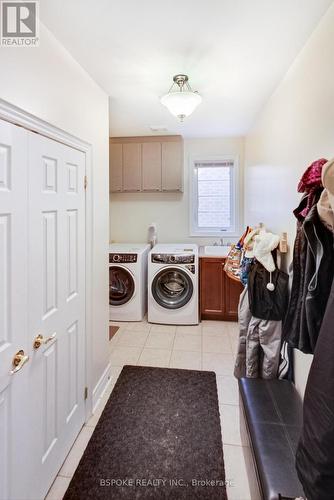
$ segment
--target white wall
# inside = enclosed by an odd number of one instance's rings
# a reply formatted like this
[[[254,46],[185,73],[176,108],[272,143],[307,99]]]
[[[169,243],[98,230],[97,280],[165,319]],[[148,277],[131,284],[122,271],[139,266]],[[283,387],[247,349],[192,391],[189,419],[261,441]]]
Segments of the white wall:
[[[45,27],[41,26],[40,41],[40,48],[0,48],[0,65],[1,69],[0,88],[0,97],[5,100],[86,141],[93,145],[93,177],[90,181],[93,185],[94,210],[93,251],[93,387],[97,382],[107,365],[108,353],[108,230],[109,223],[108,164],[108,97],[83,70]]]
[[[291,210],[297,206],[300,195],[296,192],[298,180],[305,169],[312,161],[321,157],[330,158],[334,156],[334,74],[333,70],[334,50],[334,4],[326,14],[261,114],[246,140],[245,167],[245,223],[254,224],[261,220],[275,232],[288,231],[290,245],[292,246],[295,233],[295,221]],[[296,386],[303,393],[312,357],[304,355],[296,351],[295,362]]]
[[[218,138],[206,139],[186,139],[184,146],[184,193],[111,193],[110,198],[110,241],[121,242],[147,242],[147,230],[150,222],[156,222],[158,229],[158,241],[162,243],[192,242],[202,244],[213,242],[218,238],[203,239],[190,237],[189,220],[189,174],[190,158],[205,156],[231,155],[239,157],[240,180],[242,176],[244,157],[244,138]],[[239,195],[240,209],[241,214],[243,198],[242,189],[242,183],[240,183]]]

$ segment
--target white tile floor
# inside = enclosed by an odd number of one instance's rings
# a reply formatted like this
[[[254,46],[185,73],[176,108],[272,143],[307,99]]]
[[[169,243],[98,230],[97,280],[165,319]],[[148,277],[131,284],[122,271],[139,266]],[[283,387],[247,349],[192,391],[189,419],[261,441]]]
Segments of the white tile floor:
[[[203,321],[199,326],[180,326],[152,325],[145,321],[137,323],[123,323],[111,342],[111,351],[112,379],[102,399],[99,408],[83,428],[70,452],[45,500],[61,500],[75,471],[84,450],[90,438],[122,368],[123,364],[133,364],[149,366],[205,370],[212,370],[216,372],[221,420],[226,478],[233,484],[227,488],[229,500],[258,500],[251,497],[246,468],[245,458],[250,457],[250,449],[242,446],[239,425],[239,403],[237,382],[233,376],[233,367],[238,335],[237,324],[215,321]]]

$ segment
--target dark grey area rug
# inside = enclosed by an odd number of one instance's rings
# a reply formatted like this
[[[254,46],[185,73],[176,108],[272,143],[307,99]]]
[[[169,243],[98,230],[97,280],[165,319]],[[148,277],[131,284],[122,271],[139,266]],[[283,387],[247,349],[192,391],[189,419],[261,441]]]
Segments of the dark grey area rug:
[[[226,499],[225,479],[216,378],[213,372],[131,366],[125,366],[122,371],[65,495],[64,500],[123,499],[129,500],[138,499],[206,500]]]

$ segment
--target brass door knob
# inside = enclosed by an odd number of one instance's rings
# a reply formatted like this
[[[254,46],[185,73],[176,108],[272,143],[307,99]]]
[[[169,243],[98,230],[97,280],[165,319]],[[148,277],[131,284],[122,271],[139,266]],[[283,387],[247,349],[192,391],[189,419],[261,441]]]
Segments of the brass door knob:
[[[11,374],[15,374],[16,372],[20,371],[24,364],[28,362],[29,358],[29,356],[25,354],[23,350],[19,350],[15,355],[13,359],[12,364],[13,367],[11,371]]]
[[[39,349],[44,343],[44,345],[50,342],[56,338],[56,333],[55,333],[49,337],[45,338],[40,334],[35,337],[33,344],[34,349],[36,350]]]

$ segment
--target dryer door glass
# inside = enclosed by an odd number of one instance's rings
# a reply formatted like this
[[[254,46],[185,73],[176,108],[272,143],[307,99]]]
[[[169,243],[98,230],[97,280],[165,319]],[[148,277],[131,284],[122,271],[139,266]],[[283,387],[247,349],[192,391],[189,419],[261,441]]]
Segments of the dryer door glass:
[[[156,302],[161,306],[168,309],[177,309],[186,305],[192,297],[193,293],[193,284],[192,279],[189,274],[181,269],[169,267],[160,271],[155,277],[152,283],[152,294]]]
[[[109,266],[109,304],[113,306],[119,306],[124,304],[128,302],[132,297],[134,293],[135,289],[135,284],[134,280],[132,276],[128,270],[118,266]]]

